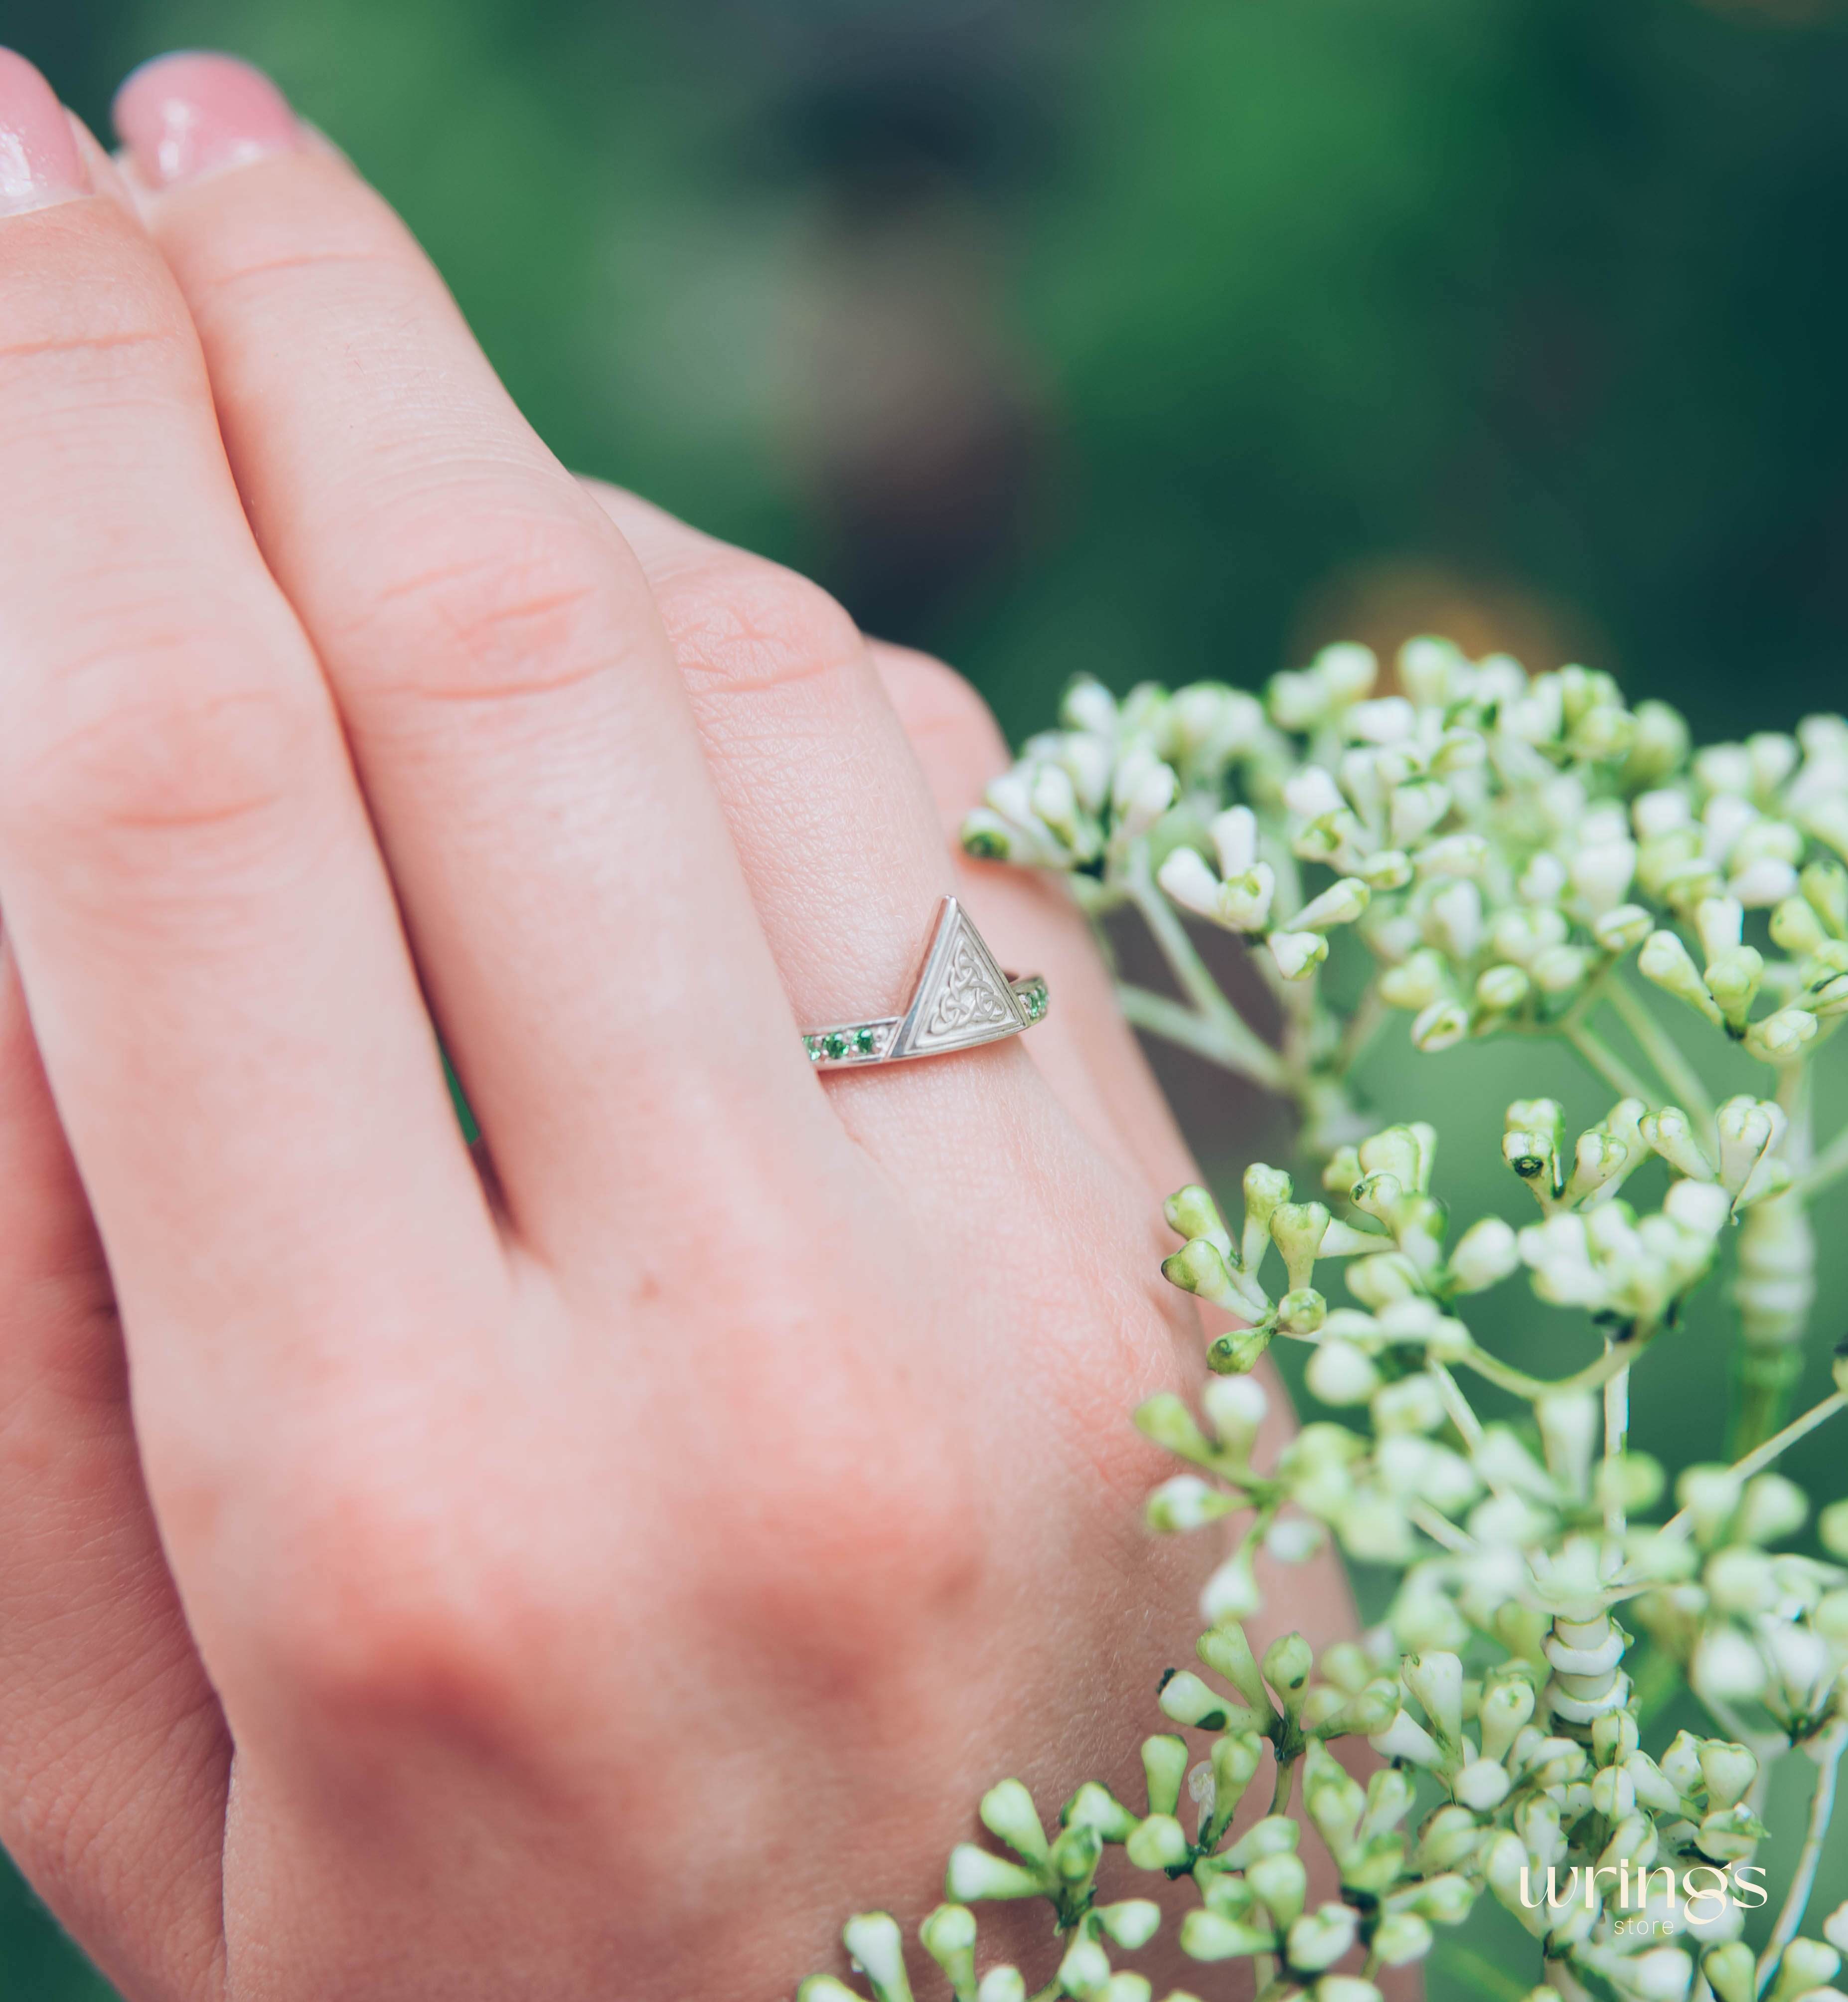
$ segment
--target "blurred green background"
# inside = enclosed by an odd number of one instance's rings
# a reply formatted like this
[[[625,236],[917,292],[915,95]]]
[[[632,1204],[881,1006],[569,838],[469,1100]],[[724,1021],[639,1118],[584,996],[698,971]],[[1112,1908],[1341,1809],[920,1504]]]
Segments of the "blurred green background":
[[[36,59],[100,132],[113,85],[133,63],[173,45],[222,45],[260,61],[401,208],[432,252],[515,394],[562,457],[821,577],[872,630],[939,650],[975,675],[1015,734],[1043,722],[1068,675],[1257,678],[1337,635],[1386,646],[1431,627],[1546,667],[1579,657],[1682,704],[1707,734],[1790,723],[1808,706],[1840,706],[1848,623],[1848,13],[1818,0],[0,0],[0,38]],[[103,1995],[21,1890],[0,1889],[0,1999]],[[1383,1058],[1382,1102],[1430,1111],[1434,1086],[1490,1151],[1505,1088],[1493,1052],[1464,1052],[1438,1077]],[[1707,1358],[1644,1421],[1677,1460],[1718,1444]],[[1803,1473],[1829,1494],[1843,1484],[1819,1439]]]

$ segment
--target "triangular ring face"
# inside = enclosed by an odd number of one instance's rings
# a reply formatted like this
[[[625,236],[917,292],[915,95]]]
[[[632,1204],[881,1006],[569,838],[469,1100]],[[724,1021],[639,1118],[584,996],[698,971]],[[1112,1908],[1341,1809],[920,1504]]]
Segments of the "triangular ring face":
[[[992,954],[955,898],[944,898],[936,928],[912,997],[887,1055],[892,1059],[928,1055],[968,1047],[1016,1034],[1030,1026],[1028,1018]]]

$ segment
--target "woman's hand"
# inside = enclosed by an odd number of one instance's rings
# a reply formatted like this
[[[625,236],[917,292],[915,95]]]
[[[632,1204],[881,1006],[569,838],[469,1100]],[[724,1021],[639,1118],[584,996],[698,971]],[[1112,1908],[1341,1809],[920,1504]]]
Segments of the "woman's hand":
[[[927,1905],[978,1790],[1013,1770],[1053,1798],[1132,1748],[1122,1714],[1191,1637],[1192,1578],[1139,1528],[1141,1494],[1163,1469],[1127,1424],[1137,1400],[1198,1369],[1199,1331],[1159,1278],[1159,1195],[1187,1167],[1076,918],[1031,886],[956,865],[940,828],[1001,756],[980,703],[944,668],[868,643],[813,586],[564,472],[518,416],[403,227],[252,72],[189,56],[137,73],[118,105],[130,188],[17,58],[0,65],[0,888],[6,948],[0,1029],[0,1770],[5,1840],[60,1916],[134,1998],[766,1998],[786,1993],[855,1904]],[[956,888],[1005,961],[1051,976],[1052,1015],[1030,1038],[912,1066],[818,1078],[797,1026],[898,1006],[943,894]],[[433,1018],[486,1135],[472,1157],[450,1107]],[[1292,1620],[1331,1629],[1341,1602],[1327,1573]]]

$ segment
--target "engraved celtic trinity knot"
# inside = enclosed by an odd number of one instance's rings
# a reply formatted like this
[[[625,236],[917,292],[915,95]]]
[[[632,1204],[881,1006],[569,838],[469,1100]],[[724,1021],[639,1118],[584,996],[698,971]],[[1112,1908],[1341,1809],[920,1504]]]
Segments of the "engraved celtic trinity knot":
[[[1013,1034],[1027,1027],[1028,1019],[993,957],[955,898],[945,898],[935,934],[891,1048],[894,1057],[965,1047]]]

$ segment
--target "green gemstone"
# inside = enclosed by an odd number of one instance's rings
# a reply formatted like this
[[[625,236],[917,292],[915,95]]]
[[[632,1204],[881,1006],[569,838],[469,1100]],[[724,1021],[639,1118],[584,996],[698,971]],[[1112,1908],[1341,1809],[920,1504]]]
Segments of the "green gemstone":
[[[869,1055],[873,1053],[877,1046],[877,1038],[871,1028],[861,1028],[855,1034],[854,1042],[856,1051],[863,1055]]]
[[[825,1054],[831,1059],[839,1059],[847,1053],[849,1045],[846,1037],[838,1032],[828,1034],[822,1041]]]

